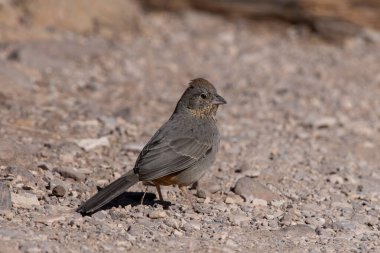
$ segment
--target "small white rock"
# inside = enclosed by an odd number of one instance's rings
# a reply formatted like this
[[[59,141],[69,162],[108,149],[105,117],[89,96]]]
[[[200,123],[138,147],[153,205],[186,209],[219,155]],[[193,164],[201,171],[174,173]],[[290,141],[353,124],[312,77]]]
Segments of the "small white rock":
[[[205,204],[209,204],[211,200],[210,197],[206,197],[206,198],[203,203]]]
[[[11,193],[11,198],[13,206],[13,207],[20,208],[30,209],[34,207],[32,206],[39,206],[40,204],[36,196],[36,195],[29,193],[21,193],[19,194]]]
[[[239,226],[244,225],[249,223],[250,219],[251,218],[245,215],[235,214],[237,215],[231,215],[230,214],[229,219],[232,225],[237,226]]]
[[[255,206],[267,206],[268,204],[269,203],[265,200],[256,198],[252,200],[251,203]]]
[[[274,200],[270,202],[271,206],[278,207],[280,207],[284,205],[285,203],[285,201],[283,200]]]
[[[185,224],[184,223],[183,230],[187,231],[198,230],[202,229],[201,228],[201,224],[197,222],[193,221],[189,222]]]
[[[228,196],[227,196],[225,200],[225,203],[228,204],[234,204],[235,202],[236,201],[232,198]]]
[[[179,222],[173,218],[169,218],[164,221],[164,222],[167,226],[177,229],[179,228]]]
[[[180,237],[183,236],[183,233],[176,229],[177,230],[174,230],[173,234],[176,236]]]
[[[337,119],[332,117],[323,117],[325,118],[320,118],[315,120],[314,125],[317,128],[328,128],[333,126],[337,124]]]
[[[38,223],[42,223],[47,225],[51,225],[53,223],[58,221],[62,221],[66,219],[64,216],[58,215],[52,215],[48,216],[38,216],[34,218],[34,222]]]
[[[76,144],[80,147],[84,149],[85,151],[89,151],[96,148],[104,146],[108,147],[110,144],[108,137],[105,136],[97,139],[83,139],[75,141]]]
[[[149,218],[154,219],[165,218],[167,215],[165,211],[161,210],[155,210],[153,211],[148,214]]]
[[[230,239],[229,238],[226,242],[226,246],[233,248],[239,247],[238,246],[238,244],[234,241]]]
[[[338,175],[334,174],[332,175],[327,179],[332,183],[337,184],[342,184],[344,183],[344,179]]]

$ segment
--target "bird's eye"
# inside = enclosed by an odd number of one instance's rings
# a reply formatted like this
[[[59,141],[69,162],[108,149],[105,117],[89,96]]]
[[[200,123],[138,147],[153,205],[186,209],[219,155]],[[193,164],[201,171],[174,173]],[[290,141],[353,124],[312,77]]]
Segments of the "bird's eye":
[[[207,97],[208,96],[204,93],[202,93],[201,96],[202,99],[206,99]]]

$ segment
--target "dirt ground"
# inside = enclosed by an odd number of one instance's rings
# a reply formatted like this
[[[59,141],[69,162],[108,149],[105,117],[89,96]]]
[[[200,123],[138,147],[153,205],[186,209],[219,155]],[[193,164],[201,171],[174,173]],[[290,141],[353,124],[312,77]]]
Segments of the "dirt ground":
[[[182,15],[164,12],[141,12],[138,28],[114,39],[100,35],[83,35],[67,32],[54,33],[48,38],[2,43],[0,47],[0,222],[0,252],[236,252],[380,252],[380,35],[373,32],[352,37],[340,44],[325,43],[300,27],[280,24],[262,24],[239,19],[228,20],[216,15],[186,10]],[[204,77],[213,83],[229,103],[218,111],[218,123],[222,137],[220,151],[216,162],[193,192],[202,208],[195,213],[176,187],[164,187],[164,196],[173,204],[167,211],[155,203],[155,190],[151,187],[143,205],[139,205],[144,187],[139,184],[94,215],[83,217],[73,210],[102,187],[132,168],[139,151],[159,126],[168,119],[188,82],[197,77]]]

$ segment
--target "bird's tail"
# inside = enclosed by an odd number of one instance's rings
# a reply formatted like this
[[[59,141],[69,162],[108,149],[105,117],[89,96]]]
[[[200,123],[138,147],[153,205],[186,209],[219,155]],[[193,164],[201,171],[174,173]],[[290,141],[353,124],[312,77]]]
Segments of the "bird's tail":
[[[132,169],[124,175],[107,186],[101,190],[95,195],[88,200],[79,207],[76,211],[83,214],[87,213],[91,213],[95,211],[103,206],[121,194],[140,180],[137,174],[136,175]]]

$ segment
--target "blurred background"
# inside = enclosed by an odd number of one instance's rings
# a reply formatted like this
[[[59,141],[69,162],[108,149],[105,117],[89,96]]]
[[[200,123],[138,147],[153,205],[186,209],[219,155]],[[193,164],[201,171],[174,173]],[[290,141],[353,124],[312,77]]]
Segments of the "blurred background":
[[[91,252],[126,250],[191,251],[227,252],[261,250],[265,252],[374,252],[379,246],[380,182],[380,0],[110,0],[0,0],[0,201],[0,245],[10,247],[3,252],[59,252],[63,249]],[[195,191],[207,212],[203,214],[189,214],[176,209],[167,211],[170,218],[151,220],[146,213],[156,209],[150,206],[130,206],[102,211],[95,217],[78,217],[72,210],[103,186],[132,167],[139,151],[157,129],[169,117],[188,82],[196,77],[204,77],[213,83],[228,103],[217,111],[222,138],[220,153],[215,165],[200,183],[201,191]],[[182,203],[181,196],[175,188],[166,186],[164,193],[172,203]],[[142,192],[145,188],[138,184],[132,191]]]

